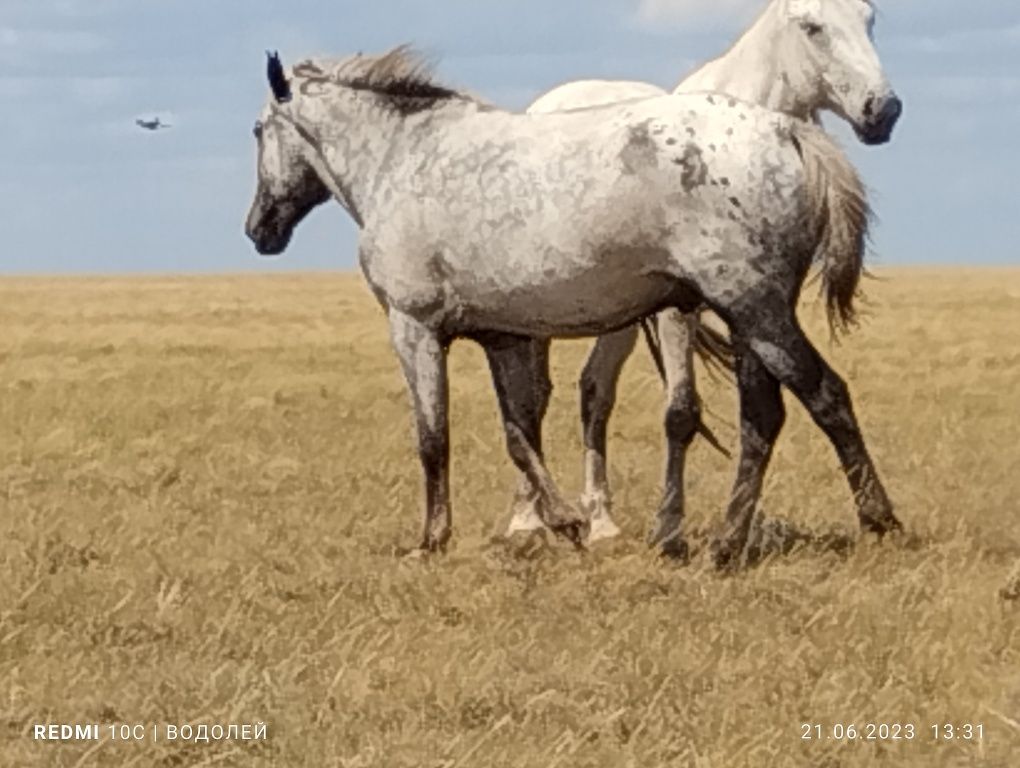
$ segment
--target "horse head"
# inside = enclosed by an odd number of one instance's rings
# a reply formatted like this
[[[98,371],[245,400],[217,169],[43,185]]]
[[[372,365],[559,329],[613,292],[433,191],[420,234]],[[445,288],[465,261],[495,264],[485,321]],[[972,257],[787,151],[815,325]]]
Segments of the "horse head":
[[[873,41],[875,10],[870,0],[778,0],[783,4],[781,11],[793,37],[790,48],[803,58],[805,68],[817,73],[814,79],[823,106],[841,116],[851,124],[862,143],[872,145],[888,142],[904,107],[886,77]]]
[[[273,53],[268,55],[267,75],[273,99],[264,109],[253,130],[258,148],[258,179],[257,190],[246,220],[246,232],[261,255],[281,254],[288,245],[295,227],[310,211],[330,198],[330,192],[307,157],[308,148],[295,123],[277,107],[291,101],[292,93],[278,55]]]

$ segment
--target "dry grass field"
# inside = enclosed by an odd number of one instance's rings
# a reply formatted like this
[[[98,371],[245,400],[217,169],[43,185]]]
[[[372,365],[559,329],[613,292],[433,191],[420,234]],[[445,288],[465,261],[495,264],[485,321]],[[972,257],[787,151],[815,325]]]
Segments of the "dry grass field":
[[[742,766],[1016,766],[1020,761],[1020,601],[1009,600],[1008,582],[1020,559],[1020,271],[887,270],[867,285],[871,313],[861,329],[838,346],[828,344],[820,307],[808,300],[801,315],[849,383],[870,445],[912,539],[827,547],[823,533],[857,534],[850,496],[828,445],[795,402],[767,482],[764,511],[820,538],[727,577],[711,569],[705,546],[725,500],[733,466],[701,442],[693,449],[688,489],[693,561],[683,566],[657,560],[642,544],[658,492],[662,450],[659,383],[645,351],[628,363],[609,443],[622,539],[581,553],[553,541],[501,542],[513,479],[482,355],[470,342],[454,345],[452,373],[455,540],[448,555],[424,561],[400,560],[398,548],[416,543],[422,498],[408,403],[382,315],[357,275],[106,279],[3,279],[0,283],[0,766],[275,766],[415,768]],[[554,346],[555,395],[546,429],[550,465],[572,496],[579,488],[580,460],[575,379],[588,342],[569,342]],[[151,725],[254,723],[269,725],[265,741],[153,741]],[[729,445],[735,444],[733,387],[701,377],[710,424]],[[832,740],[833,725],[853,723],[863,737],[867,723],[913,724],[913,740]],[[102,740],[53,743],[33,739],[33,725],[100,723]],[[935,741],[932,724],[983,724],[983,740]],[[109,740],[105,723],[147,724],[147,739]],[[823,739],[803,740],[804,724],[820,724]]]

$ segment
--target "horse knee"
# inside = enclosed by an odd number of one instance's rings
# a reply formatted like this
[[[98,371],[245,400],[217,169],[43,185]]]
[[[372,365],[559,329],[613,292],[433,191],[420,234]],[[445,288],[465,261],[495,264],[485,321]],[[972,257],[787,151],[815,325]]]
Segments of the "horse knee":
[[[445,465],[449,459],[450,448],[448,436],[440,431],[431,429],[423,425],[419,425],[418,443],[419,453],[422,461],[430,471]]]
[[[665,411],[664,424],[666,434],[668,441],[688,445],[696,435],[701,422],[701,409],[696,400],[671,400]]]

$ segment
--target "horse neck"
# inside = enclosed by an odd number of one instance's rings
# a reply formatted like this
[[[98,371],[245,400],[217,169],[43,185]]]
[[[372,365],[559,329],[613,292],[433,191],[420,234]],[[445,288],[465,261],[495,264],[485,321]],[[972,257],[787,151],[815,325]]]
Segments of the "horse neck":
[[[348,210],[358,223],[362,223],[363,207],[394,143],[399,141],[402,131],[400,116],[373,103],[370,99],[349,90],[343,90],[331,101],[306,99],[298,108],[295,123],[302,137],[308,145],[309,159],[323,182]]]
[[[756,21],[734,44],[725,54],[704,64],[684,79],[673,92],[716,91],[804,119],[816,119],[818,97],[813,91],[811,78],[804,76],[804,63],[791,54],[787,38],[787,26],[779,14],[780,2],[773,0]]]
[[[460,120],[465,114],[476,112],[481,108],[477,103],[457,99],[417,113],[403,114],[397,109],[387,108],[367,97],[345,92],[341,97],[345,102],[318,108],[318,113],[304,118],[306,138],[314,155],[313,164],[323,182],[338,197],[358,223],[362,225],[366,206],[370,205],[374,192],[389,179],[387,169],[392,158],[431,150],[432,143],[422,138],[423,134],[439,135],[447,122]],[[343,116],[339,121],[336,117],[337,113]]]

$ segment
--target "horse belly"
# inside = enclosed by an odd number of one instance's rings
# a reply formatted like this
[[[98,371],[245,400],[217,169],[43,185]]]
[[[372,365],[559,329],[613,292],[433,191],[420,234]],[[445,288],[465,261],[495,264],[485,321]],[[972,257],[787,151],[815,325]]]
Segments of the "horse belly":
[[[542,337],[597,335],[626,325],[665,306],[676,291],[675,281],[662,273],[645,271],[625,258],[611,259],[594,269],[579,269],[568,262],[551,264],[531,275],[510,269],[501,275],[477,276],[457,291],[462,304],[463,320],[475,330],[490,330]]]

